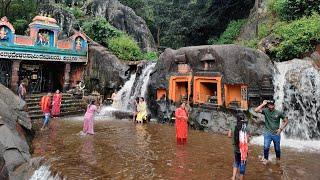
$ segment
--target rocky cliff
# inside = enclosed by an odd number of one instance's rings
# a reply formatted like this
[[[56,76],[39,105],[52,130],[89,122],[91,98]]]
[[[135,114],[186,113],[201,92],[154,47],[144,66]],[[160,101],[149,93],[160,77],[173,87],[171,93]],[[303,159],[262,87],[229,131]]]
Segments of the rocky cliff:
[[[85,4],[82,8],[86,15],[89,20],[91,16],[92,17],[105,17],[112,25],[121,30],[127,33],[133,37],[138,43],[141,48],[145,51],[150,51],[156,49],[155,43],[153,37],[144,20],[140,17],[136,15],[134,11],[130,8],[121,4],[118,0],[93,0]],[[53,2],[44,4],[39,8],[39,12],[44,12],[50,15],[57,20],[63,32],[60,35],[60,37],[69,37],[73,32],[73,28],[80,28],[76,26],[76,19],[72,13],[64,8],[60,5],[54,4]]]
[[[155,49],[155,43],[152,35],[145,22],[141,17],[137,16],[133,10],[129,7],[123,5],[117,0],[94,0],[91,5],[87,6],[87,13],[94,17],[99,16],[105,17],[111,24],[117,28],[126,32],[130,35],[134,37],[144,51],[150,51]]]
[[[86,72],[85,76],[84,76],[86,80],[92,82],[91,83],[95,83],[96,89],[99,89],[101,93],[105,95],[109,95],[111,91],[118,88],[123,85],[124,81],[128,78],[128,74],[129,66],[122,61],[119,60],[116,56],[109,52],[106,48],[95,42],[90,41],[89,50],[89,54],[90,54]],[[93,82],[92,81],[97,81]]]
[[[13,172],[17,167],[26,162],[30,159],[29,147],[26,140],[26,131],[31,130],[31,121],[27,114],[23,109],[26,102],[20,100],[13,92],[1,84],[0,85],[0,179],[7,179],[5,178],[15,179],[16,177]]]

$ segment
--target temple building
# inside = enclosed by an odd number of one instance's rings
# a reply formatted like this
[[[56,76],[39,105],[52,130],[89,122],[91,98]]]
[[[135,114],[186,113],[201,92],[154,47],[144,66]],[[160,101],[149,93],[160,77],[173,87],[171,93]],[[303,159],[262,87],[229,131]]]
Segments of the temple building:
[[[6,17],[1,18],[0,25],[0,83],[16,91],[18,84],[22,81],[27,82],[28,92],[35,93],[50,91],[54,91],[57,89],[66,90],[73,86],[80,81],[86,66],[88,59],[88,45],[86,37],[83,33],[75,31],[73,35],[66,39],[57,39],[61,29],[57,24],[57,21],[52,18],[40,15],[35,17],[29,25],[29,36],[15,35],[15,29]]]

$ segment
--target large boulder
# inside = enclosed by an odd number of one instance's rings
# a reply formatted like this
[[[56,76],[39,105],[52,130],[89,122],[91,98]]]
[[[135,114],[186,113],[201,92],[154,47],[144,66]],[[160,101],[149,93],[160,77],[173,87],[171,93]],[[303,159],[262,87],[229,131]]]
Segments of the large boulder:
[[[23,111],[25,102],[21,100],[10,90],[4,86],[0,84],[0,171],[0,179],[7,179],[5,178],[15,179],[15,175],[13,175],[14,170],[22,164],[27,162],[30,158],[29,147],[26,140],[26,131],[31,130],[31,121],[26,112]]]
[[[128,77],[129,73],[129,66],[124,62],[120,60],[114,55],[107,50],[106,48],[95,42],[90,41],[89,50],[89,61],[87,67],[86,73],[84,77],[90,81],[97,81],[96,87],[97,86],[99,87],[95,89],[100,89],[101,93],[105,95],[110,95],[110,91],[117,89],[124,84]]]
[[[148,95],[149,99],[148,104],[154,116],[159,116],[160,109],[159,104],[156,100],[157,89],[166,89],[168,94],[170,76],[184,75],[211,76],[215,76],[217,75],[222,77],[222,89],[224,84],[246,84],[248,87],[249,107],[252,107],[259,103],[262,98],[267,98],[263,95],[268,94],[269,99],[273,97],[273,90],[272,77],[274,70],[273,64],[267,55],[262,52],[256,50],[235,45],[214,45],[210,46],[201,46],[185,47],[177,50],[167,49],[161,55],[154,70],[151,74]],[[221,132],[228,128],[230,123],[228,122],[235,119],[230,117],[235,114],[224,109],[222,110],[210,110],[210,114],[200,113],[203,110],[195,108],[192,114],[195,114],[193,120],[195,124],[201,124],[204,116],[208,117],[213,121],[204,122],[204,125],[209,129],[215,132]],[[204,70],[203,58],[208,54],[214,58],[212,70]],[[184,73],[179,72],[178,69],[179,64],[186,64],[191,70],[190,72]],[[215,121],[218,119],[224,119],[226,122]],[[255,103],[250,99],[251,97],[255,99]],[[222,98],[224,98],[224,94],[222,92]]]
[[[117,0],[94,0],[91,5],[87,9],[87,13],[92,13],[91,15],[94,17],[101,16],[106,18],[111,24],[117,28],[126,32],[130,35],[134,37],[144,51],[150,51],[155,49],[155,43],[152,35],[145,22],[141,17],[137,16],[133,10],[129,7],[123,5]]]

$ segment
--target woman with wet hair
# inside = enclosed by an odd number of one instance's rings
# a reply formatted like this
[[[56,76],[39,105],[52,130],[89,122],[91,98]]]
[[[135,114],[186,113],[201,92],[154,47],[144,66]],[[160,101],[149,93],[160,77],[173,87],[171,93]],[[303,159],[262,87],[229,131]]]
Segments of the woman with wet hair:
[[[234,155],[233,173],[232,180],[235,180],[238,169],[240,172],[240,180],[243,180],[245,172],[246,166],[246,161],[248,153],[248,144],[249,138],[248,123],[245,118],[245,115],[242,113],[237,113],[236,117],[237,121],[235,126],[231,126],[231,129],[229,130],[228,137],[232,138],[233,141]]]
[[[94,121],[94,116],[95,112],[99,112],[99,106],[98,108],[95,104],[95,100],[91,100],[90,104],[88,105],[87,110],[84,117],[83,132],[83,133],[87,134],[94,135],[94,124],[93,119]]]
[[[175,118],[176,134],[177,144],[182,144],[182,145],[186,144],[187,140],[188,126],[188,113],[186,109],[186,104],[183,100],[183,102],[181,102],[180,107],[176,109],[175,114]]]

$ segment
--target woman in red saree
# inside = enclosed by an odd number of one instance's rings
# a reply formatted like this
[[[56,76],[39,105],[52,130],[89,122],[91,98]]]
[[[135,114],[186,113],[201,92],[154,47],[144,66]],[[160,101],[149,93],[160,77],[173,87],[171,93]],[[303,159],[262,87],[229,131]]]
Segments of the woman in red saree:
[[[175,120],[176,132],[177,144],[186,144],[187,140],[188,126],[188,113],[185,107],[186,105],[186,103],[184,102],[182,102],[179,108],[176,109],[175,114]]]
[[[52,111],[51,113],[54,118],[55,118],[60,115],[60,110],[62,98],[62,96],[59,90],[57,90],[53,97],[52,107]]]

